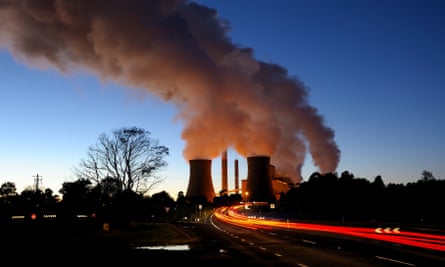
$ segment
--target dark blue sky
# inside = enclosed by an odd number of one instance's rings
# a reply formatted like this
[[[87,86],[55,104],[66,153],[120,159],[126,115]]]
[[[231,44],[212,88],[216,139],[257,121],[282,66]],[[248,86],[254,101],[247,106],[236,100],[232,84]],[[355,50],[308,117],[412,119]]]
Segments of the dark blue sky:
[[[232,28],[231,35],[234,42],[253,48],[258,58],[285,66],[291,75],[297,75],[310,89],[309,99],[325,118],[327,123],[334,129],[342,154],[339,171],[346,169],[359,176],[372,179],[379,174],[388,182],[402,182],[415,181],[423,169],[430,170],[439,177],[444,177],[445,147],[445,127],[443,121],[445,110],[442,104],[445,94],[445,2],[441,1],[284,1],[241,1],[235,5],[222,1],[199,1],[217,9],[221,17],[227,18]]]

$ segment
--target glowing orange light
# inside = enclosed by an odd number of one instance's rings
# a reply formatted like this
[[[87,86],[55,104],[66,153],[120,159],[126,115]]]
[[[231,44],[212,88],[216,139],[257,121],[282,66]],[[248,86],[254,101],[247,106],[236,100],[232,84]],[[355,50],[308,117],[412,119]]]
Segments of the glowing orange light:
[[[244,215],[242,211],[247,208],[243,205],[227,207],[216,210],[215,215],[216,218],[227,223],[251,229],[272,229],[272,227],[280,228],[293,229],[312,231],[320,231],[353,236],[384,241],[406,245],[419,247],[434,250],[445,251],[445,236],[441,235],[428,234],[416,232],[400,231],[400,228],[380,228],[376,229],[372,228],[336,226],[328,225],[316,224],[293,222],[288,220],[284,221],[277,219],[273,219],[257,218],[251,215]]]

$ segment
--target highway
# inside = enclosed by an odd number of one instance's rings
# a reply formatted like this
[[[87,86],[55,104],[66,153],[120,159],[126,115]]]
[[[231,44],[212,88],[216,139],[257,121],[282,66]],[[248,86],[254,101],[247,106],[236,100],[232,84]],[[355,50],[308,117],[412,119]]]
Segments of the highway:
[[[253,223],[258,221],[247,216],[243,217],[240,213],[229,215],[228,210],[219,210],[209,217],[206,224],[197,224],[193,226],[194,235],[202,236],[197,249],[202,251],[205,247],[210,254],[216,251],[229,257],[237,257],[240,264],[252,266],[298,266],[302,267],[327,266],[421,266],[427,267],[436,266],[445,266],[445,252],[440,250],[422,248],[389,241],[336,233],[332,231],[318,231],[311,229],[297,228],[277,226],[262,219],[263,224]]]

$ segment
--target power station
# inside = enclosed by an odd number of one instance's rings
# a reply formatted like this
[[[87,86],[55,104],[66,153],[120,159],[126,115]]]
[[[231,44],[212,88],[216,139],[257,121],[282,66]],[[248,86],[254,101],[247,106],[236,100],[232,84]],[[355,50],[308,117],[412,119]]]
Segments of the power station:
[[[273,167],[270,163],[270,156],[252,156],[247,158],[247,180],[245,184],[242,188],[243,199],[249,201],[270,202],[274,202],[276,198],[272,181],[274,177]],[[191,198],[205,198],[208,202],[212,202],[216,194],[213,185],[211,171],[211,159],[194,159],[189,161],[190,165],[189,176],[189,180],[186,197]],[[229,193],[228,189],[227,164],[227,151],[224,151],[221,156],[222,163],[221,192]],[[241,193],[239,187],[239,179],[238,160],[234,160],[235,168],[235,187],[234,191],[236,194]]]

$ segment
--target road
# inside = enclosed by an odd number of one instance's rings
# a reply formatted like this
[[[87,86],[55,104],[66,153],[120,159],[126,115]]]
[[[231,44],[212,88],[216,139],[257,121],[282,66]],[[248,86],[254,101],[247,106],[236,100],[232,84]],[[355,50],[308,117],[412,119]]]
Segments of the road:
[[[420,248],[383,241],[323,232],[277,228],[272,226],[266,227],[260,227],[245,225],[241,227],[217,219],[213,214],[205,224],[196,224],[188,227],[192,228],[194,235],[201,236],[200,248],[207,247],[209,251],[221,251],[229,257],[235,254],[239,259],[240,264],[258,266],[324,266],[423,266],[427,267],[436,266],[445,266],[445,252]]]

